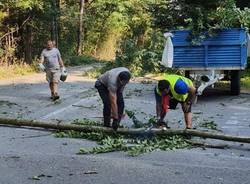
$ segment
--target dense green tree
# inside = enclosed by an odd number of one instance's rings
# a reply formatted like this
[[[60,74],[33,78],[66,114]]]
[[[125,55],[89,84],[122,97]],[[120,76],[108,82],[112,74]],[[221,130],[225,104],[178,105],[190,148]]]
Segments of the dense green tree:
[[[249,2],[238,0],[149,0],[1,0],[0,5],[0,62],[12,64],[16,59],[24,60],[31,64],[31,60],[38,57],[47,39],[55,40],[57,46],[65,56],[81,55],[81,54],[109,60],[119,58],[119,62],[125,62],[122,58],[131,52],[133,57],[127,62],[133,62],[134,58],[139,65],[146,60],[158,61],[159,57],[158,54],[162,49],[162,32],[175,29],[191,29],[193,34],[190,36],[196,39],[198,34],[205,30],[211,31],[218,28],[239,27],[250,27],[250,17]]]

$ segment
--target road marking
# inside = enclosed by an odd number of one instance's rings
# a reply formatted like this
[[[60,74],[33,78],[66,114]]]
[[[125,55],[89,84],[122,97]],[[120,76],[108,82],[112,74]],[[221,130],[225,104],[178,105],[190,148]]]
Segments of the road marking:
[[[63,108],[57,110],[50,113],[45,116],[40,117],[39,119],[41,120],[45,120],[50,118],[51,117],[61,113],[71,108],[76,108],[73,106],[81,104],[83,102],[89,101],[91,99],[96,99],[94,98],[98,99],[98,96],[92,96],[94,97],[85,98],[75,103],[69,105]]]

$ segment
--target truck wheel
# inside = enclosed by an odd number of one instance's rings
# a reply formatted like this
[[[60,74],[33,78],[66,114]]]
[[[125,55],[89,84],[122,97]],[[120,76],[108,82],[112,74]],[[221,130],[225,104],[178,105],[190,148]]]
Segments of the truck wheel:
[[[185,77],[190,79],[190,71],[185,71]]]
[[[240,93],[240,71],[238,70],[232,70],[231,73],[231,95],[239,95]]]

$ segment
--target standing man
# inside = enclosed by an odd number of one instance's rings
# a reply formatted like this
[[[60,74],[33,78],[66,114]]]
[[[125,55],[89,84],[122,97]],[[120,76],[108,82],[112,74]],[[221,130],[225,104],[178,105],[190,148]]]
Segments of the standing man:
[[[125,86],[129,81],[131,77],[131,74],[127,68],[123,67],[119,67],[110,70],[99,76],[95,84],[95,85],[103,102],[104,107],[103,108],[104,126],[106,127],[110,127],[111,119],[112,117],[113,119],[112,128],[117,131],[119,124],[124,112],[124,104],[123,93],[122,95]]]
[[[65,72],[66,70],[64,66],[63,61],[61,57],[61,55],[58,49],[54,47],[53,41],[49,40],[47,42],[47,47],[42,51],[40,60],[39,65],[40,68],[46,72],[46,79],[49,83],[49,85],[51,93],[51,99],[54,101],[60,98],[58,94],[58,83],[60,79],[61,73],[61,72]]]
[[[196,96],[196,89],[193,85],[192,81],[188,78],[177,75],[164,75],[162,80],[159,81],[158,84],[155,89],[156,104],[156,108],[157,118],[158,119],[157,124],[159,126],[164,126],[164,124],[167,128],[167,124],[164,121],[164,119],[169,108],[170,109],[176,109],[177,103],[181,103],[185,121],[186,126],[187,130],[192,128],[192,116],[191,109],[192,103],[194,100]]]

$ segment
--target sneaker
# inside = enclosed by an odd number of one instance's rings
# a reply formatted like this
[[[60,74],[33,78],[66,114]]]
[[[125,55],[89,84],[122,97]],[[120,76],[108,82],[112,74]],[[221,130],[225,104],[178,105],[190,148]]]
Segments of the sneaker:
[[[162,126],[168,129],[170,129],[170,128],[167,123],[163,124]]]

